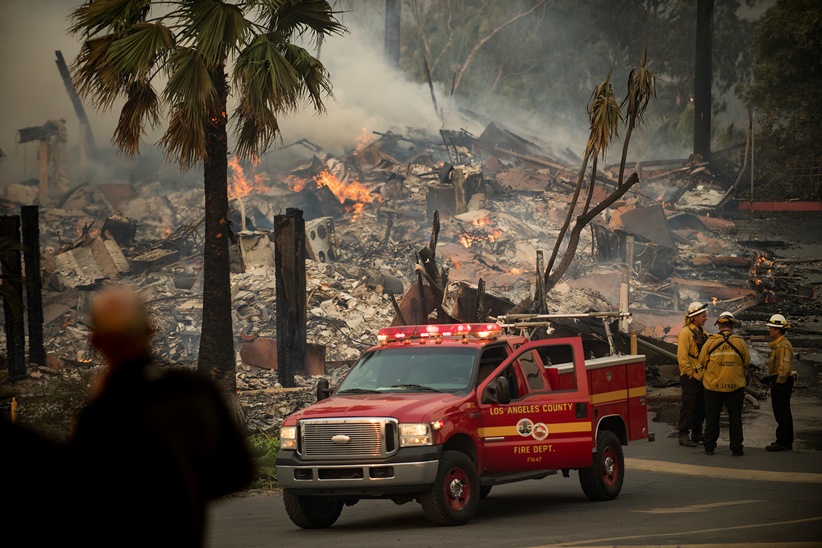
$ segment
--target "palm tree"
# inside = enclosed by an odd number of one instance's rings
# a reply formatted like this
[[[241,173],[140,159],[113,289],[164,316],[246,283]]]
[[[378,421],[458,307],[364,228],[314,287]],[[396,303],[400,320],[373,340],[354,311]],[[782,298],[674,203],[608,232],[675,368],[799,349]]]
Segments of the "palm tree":
[[[307,99],[318,113],[324,111],[323,97],[330,95],[331,87],[328,71],[308,50],[294,43],[294,38],[303,36],[316,41],[327,35],[346,32],[326,0],[248,0],[233,2],[218,0],[94,0],[72,10],[70,32],[83,37],[83,46],[71,69],[79,92],[97,108],[110,109],[117,99],[125,98],[113,139],[119,150],[129,155],[137,155],[146,128],[168,124],[159,143],[167,157],[186,170],[202,162],[204,167],[205,218],[203,314],[198,369],[211,375],[232,398],[236,391],[234,338],[231,315],[227,178],[228,124],[227,100],[231,87],[238,103],[233,117],[236,153],[241,157],[250,157],[266,149],[279,134],[278,116],[295,110]],[[153,84],[162,79],[162,91],[159,95]]]
[[[639,180],[636,172],[623,182],[624,171],[630,139],[634,128],[639,124],[651,98],[655,96],[655,78],[646,67],[647,48],[644,48],[640,65],[630,71],[627,94],[621,106],[617,104],[610,81],[611,69],[604,81],[595,88],[589,106],[590,132],[583,158],[583,163],[578,176],[578,182],[566,218],[555,243],[549,262],[544,271],[544,294],[551,290],[562,277],[572,262],[582,231],[595,217],[621,197]],[[617,189],[593,208],[589,208],[596,182],[597,162],[599,157],[605,158],[610,141],[617,135],[620,121],[624,121],[627,127],[626,135],[624,140]],[[591,176],[586,199],[582,212],[577,218],[561,261],[556,269],[553,268],[564,236],[570,225],[583,184],[588,161],[593,161]],[[623,116],[621,108],[626,106],[627,117]]]

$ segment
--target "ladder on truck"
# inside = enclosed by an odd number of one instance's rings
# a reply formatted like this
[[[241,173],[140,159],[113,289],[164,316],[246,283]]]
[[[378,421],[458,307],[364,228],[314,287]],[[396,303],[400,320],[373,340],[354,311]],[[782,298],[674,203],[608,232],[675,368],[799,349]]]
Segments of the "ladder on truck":
[[[600,312],[557,314],[517,314],[501,315],[494,318],[498,325],[510,332],[515,330],[532,340],[538,328],[552,327],[552,320],[566,319],[601,318],[609,346],[610,355],[617,355],[609,322],[615,319],[628,319],[633,315],[629,312],[615,312],[605,311]],[[632,340],[632,348],[634,347]]]

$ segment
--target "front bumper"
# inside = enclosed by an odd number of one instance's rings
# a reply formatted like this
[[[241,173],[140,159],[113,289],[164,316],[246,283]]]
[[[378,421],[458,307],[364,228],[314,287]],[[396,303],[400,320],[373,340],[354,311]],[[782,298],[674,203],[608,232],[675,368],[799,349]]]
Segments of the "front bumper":
[[[338,460],[311,461],[302,459],[295,451],[279,451],[275,459],[279,486],[298,494],[321,494],[375,496],[404,493],[408,494],[424,492],[434,484],[438,468],[441,446],[402,448],[393,457],[373,462],[349,462]]]

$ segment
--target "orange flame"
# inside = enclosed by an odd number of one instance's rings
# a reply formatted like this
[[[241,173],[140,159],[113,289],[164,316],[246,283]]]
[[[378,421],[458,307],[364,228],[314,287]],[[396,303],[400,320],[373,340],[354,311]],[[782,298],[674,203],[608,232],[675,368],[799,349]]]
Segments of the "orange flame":
[[[712,303],[714,306],[718,304],[719,303],[719,299],[716,297],[712,297]]]
[[[372,203],[373,197],[368,189],[356,179],[349,182],[342,182],[333,174],[326,169],[318,175],[314,177],[314,181],[320,186],[327,186],[337,197],[342,204],[349,200],[354,203],[350,207],[350,211],[354,213],[353,221],[359,218],[366,203]]]
[[[245,172],[238,159],[235,155],[227,164],[230,170],[228,194],[230,199],[241,198],[253,193],[258,194],[265,192],[267,189],[265,183],[269,181],[268,175],[264,173],[252,175],[250,179],[246,176]],[[252,165],[255,166],[259,164],[259,158],[252,158]]]

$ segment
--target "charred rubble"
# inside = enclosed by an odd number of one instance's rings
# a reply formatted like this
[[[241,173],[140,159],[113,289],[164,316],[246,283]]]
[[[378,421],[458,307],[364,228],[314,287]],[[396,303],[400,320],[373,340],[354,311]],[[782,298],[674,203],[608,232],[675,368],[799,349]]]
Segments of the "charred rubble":
[[[485,321],[513,311],[566,313],[630,310],[632,317],[628,325],[604,325],[600,319],[556,320],[553,332],[583,335],[588,351],[599,356],[609,351],[607,332],[615,333],[616,350],[629,352],[629,331],[636,331],[640,352],[648,355],[648,381],[654,387],[676,382],[675,340],[689,301],[708,301],[710,314],[729,309],[742,320],[762,320],[776,303],[794,317],[819,315],[816,287],[803,276],[803,268],[818,266],[818,258],[788,260],[773,251],[788,244],[782,241],[737,240],[729,189],[734,182],[697,157],[641,162],[631,166],[641,181],[586,228],[572,267],[550,293],[540,294],[541,254],[553,246],[573,192],[580,159],[568,149],[517,134],[491,122],[480,135],[443,129],[436,136],[417,130],[365,133],[348,155],[336,156],[305,140],[290,145],[311,152],[304,163],[278,172],[232,159],[229,170],[233,263],[232,288],[238,388],[251,431],[274,432],[283,416],[313,401],[317,377],[325,376],[334,384],[363,350],[376,343],[376,331],[383,326],[431,321]],[[196,367],[202,305],[201,255],[203,212],[203,190],[193,185],[170,189],[155,181],[79,185],[58,195],[45,196],[36,181],[9,185],[0,199],[2,215],[17,215],[21,205],[39,204],[45,363],[28,363],[27,380],[44,382],[69,370],[98,367],[99,361],[88,344],[87,298],[101,284],[117,280],[139,289],[154,315],[156,357],[176,366]],[[275,315],[277,307],[274,278],[274,217],[291,208],[304,212],[306,240],[307,347],[305,366],[294,389],[278,384]],[[616,186],[618,166],[606,167],[598,178],[596,192],[604,195]],[[764,329],[745,328],[752,339],[764,341]],[[807,337],[819,334],[807,326]]]

